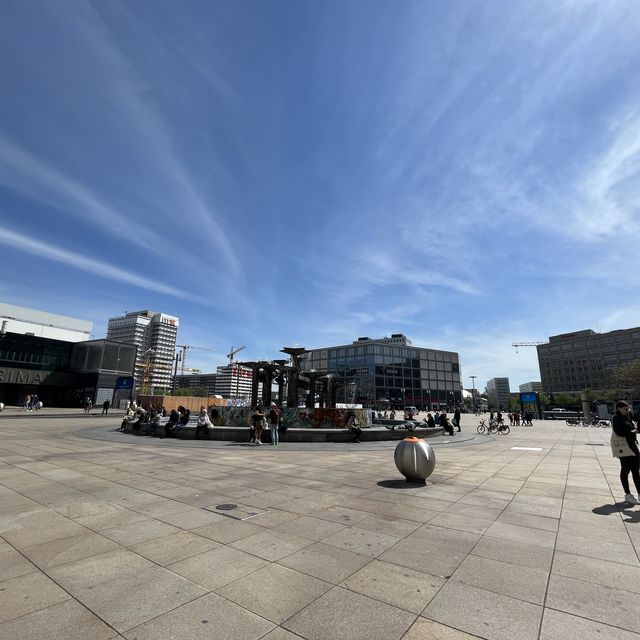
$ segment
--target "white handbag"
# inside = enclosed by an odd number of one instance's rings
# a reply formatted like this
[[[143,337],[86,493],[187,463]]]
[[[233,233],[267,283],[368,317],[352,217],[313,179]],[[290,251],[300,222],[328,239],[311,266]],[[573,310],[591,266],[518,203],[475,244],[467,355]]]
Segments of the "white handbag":
[[[630,447],[625,437],[623,436],[619,436],[612,432],[610,441],[612,450],[612,456],[618,458],[631,456],[635,456],[634,451]]]

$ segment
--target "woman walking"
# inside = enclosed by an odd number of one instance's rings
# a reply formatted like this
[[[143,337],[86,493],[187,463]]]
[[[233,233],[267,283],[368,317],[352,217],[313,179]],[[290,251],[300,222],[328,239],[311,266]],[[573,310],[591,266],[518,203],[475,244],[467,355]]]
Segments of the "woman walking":
[[[630,492],[628,475],[631,472],[636,491],[640,494],[640,453],[637,446],[635,426],[629,415],[630,405],[623,401],[618,401],[615,407],[615,413],[612,420],[611,446],[614,457],[619,458],[621,466],[620,479],[625,495],[625,502],[634,505],[640,505],[640,500]]]

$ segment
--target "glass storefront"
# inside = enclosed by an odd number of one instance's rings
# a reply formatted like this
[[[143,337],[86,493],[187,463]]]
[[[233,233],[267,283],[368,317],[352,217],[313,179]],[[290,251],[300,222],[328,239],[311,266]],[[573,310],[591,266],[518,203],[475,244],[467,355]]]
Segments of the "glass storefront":
[[[47,406],[78,406],[87,395],[94,397],[100,392],[107,397],[111,389],[115,392],[116,379],[132,375],[136,351],[136,346],[111,341],[101,340],[74,343],[35,336],[7,332],[0,337],[0,402],[9,405],[22,405],[27,395],[35,394]]]

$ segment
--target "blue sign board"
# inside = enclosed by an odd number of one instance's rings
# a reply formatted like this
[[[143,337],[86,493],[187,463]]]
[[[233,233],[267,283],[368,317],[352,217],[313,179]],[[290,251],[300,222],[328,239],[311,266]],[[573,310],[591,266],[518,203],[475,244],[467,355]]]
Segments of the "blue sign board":
[[[520,393],[520,400],[521,404],[530,403],[537,403],[537,393],[533,392],[531,393]]]
[[[133,379],[132,375],[127,377],[118,377],[116,381],[116,385],[115,386],[116,390],[121,389],[133,389]]]

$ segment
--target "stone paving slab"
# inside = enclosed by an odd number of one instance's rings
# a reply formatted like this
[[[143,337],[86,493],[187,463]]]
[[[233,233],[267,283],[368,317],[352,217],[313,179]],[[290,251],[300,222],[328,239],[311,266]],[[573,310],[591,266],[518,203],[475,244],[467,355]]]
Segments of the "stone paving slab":
[[[331,589],[333,585],[277,564],[271,564],[216,591],[218,594],[277,624],[281,623]]]
[[[11,620],[0,625],[0,637],[12,640],[35,640],[40,639],[57,640],[109,640],[119,637],[115,630],[106,624],[75,600],[67,601],[44,608]]]
[[[336,587],[285,622],[283,627],[309,640],[341,640],[345,638],[356,640],[399,640],[416,618],[413,614],[350,591]]]
[[[211,593],[190,603],[175,609],[125,633],[125,637],[129,640],[187,639],[192,640],[256,640],[263,637],[265,633],[274,627],[272,623],[221,597]]]
[[[474,417],[463,416],[463,439],[434,438],[439,463],[427,486],[406,485],[393,464],[394,442],[289,445],[262,448],[211,442],[181,442],[121,436],[112,430],[119,417],[36,414],[19,418],[5,411],[0,420],[0,638],[128,638],[263,638],[267,640],[379,638],[413,640],[519,640],[629,640],[640,637],[640,509],[623,504],[617,462],[610,455],[607,430],[576,430],[559,423],[536,423],[533,429],[513,428],[510,436],[474,438]],[[248,521],[231,520],[206,508],[230,502],[266,511]]]

